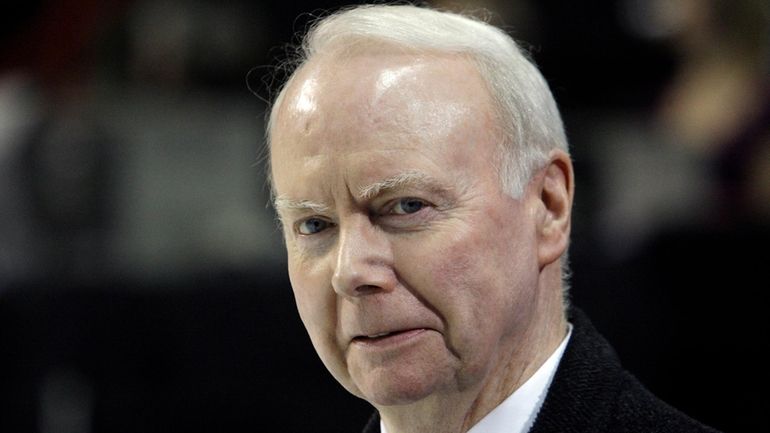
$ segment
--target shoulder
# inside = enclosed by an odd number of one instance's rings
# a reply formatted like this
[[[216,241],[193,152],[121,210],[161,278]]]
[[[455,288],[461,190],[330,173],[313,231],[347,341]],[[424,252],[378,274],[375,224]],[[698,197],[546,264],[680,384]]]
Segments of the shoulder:
[[[574,309],[570,315],[570,321],[573,325],[573,332],[531,433],[561,432],[610,432],[614,433],[631,432],[711,432],[715,431],[693,420],[654,396],[632,375],[623,369],[617,356],[611,346],[595,329],[588,318],[580,310]]]
[[[648,390],[634,377],[627,372],[619,384],[619,389],[616,400],[614,401],[608,431],[617,432],[644,432],[648,431],[685,433],[690,432],[717,432],[715,430],[703,425],[656,397]]]

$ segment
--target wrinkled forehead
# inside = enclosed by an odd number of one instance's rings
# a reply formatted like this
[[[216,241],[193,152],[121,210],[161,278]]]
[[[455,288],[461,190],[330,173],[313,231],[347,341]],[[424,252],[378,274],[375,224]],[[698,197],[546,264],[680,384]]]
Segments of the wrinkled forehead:
[[[321,127],[330,128],[335,131],[342,131],[352,126],[374,128],[396,126],[405,131],[419,129],[439,128],[448,124],[453,116],[466,115],[473,110],[485,110],[491,107],[489,92],[474,63],[463,55],[401,52],[391,49],[382,51],[363,51],[342,55],[319,55],[306,62],[293,76],[276,103],[271,118],[271,141],[275,142],[280,135],[288,131],[310,133]]]
[[[463,56],[389,53],[363,53],[343,58],[327,57],[315,58],[302,67],[287,86],[272,123],[270,160],[273,193],[285,194],[292,190],[297,196],[307,195],[308,183],[320,183],[320,179],[311,180],[311,172],[325,172],[324,182],[336,177],[348,179],[370,177],[390,164],[404,167],[422,159],[441,169],[468,165],[471,158],[483,162],[485,170],[496,161],[501,134],[491,97],[476,66]],[[366,176],[340,161],[350,161],[366,157]]]

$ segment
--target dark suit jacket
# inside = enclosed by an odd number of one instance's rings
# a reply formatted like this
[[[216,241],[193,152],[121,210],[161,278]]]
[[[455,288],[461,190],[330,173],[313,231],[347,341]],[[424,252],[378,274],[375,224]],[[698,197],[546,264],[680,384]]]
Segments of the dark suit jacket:
[[[584,313],[574,308],[570,315],[570,321],[573,325],[573,332],[542,406],[530,433],[640,433],[655,432],[668,433],[717,432],[693,420],[652,395],[641,383],[622,367],[614,351],[606,340],[598,333]],[[364,433],[379,433],[379,416],[375,413],[364,428]]]

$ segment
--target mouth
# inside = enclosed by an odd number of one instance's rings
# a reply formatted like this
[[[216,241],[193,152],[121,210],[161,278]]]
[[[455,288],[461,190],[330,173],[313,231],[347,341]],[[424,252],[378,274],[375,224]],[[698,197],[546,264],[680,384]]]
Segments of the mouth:
[[[377,346],[397,343],[409,340],[428,330],[425,328],[414,328],[412,329],[408,329],[384,332],[368,335],[363,335],[357,336],[352,339],[352,342],[364,345],[373,345]]]
[[[391,331],[387,332],[384,332],[371,335],[363,335],[357,336],[352,339],[355,341],[364,341],[381,339],[385,337],[398,334],[407,331]]]
[[[396,331],[394,332],[385,332],[372,335],[362,336],[357,337],[355,338],[366,339],[374,339],[390,335],[401,331]]]

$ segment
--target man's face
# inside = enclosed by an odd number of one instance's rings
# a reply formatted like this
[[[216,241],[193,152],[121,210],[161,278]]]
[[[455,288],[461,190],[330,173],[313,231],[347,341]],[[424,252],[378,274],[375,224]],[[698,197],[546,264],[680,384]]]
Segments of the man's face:
[[[394,54],[361,54],[347,60],[317,58],[305,66],[290,85],[274,119],[271,156],[276,202],[284,226],[290,277],[300,315],[323,362],[343,387],[377,405],[407,404],[434,395],[487,385],[506,373],[506,363],[526,339],[537,300],[538,263],[534,205],[529,191],[518,201],[504,194],[497,173],[497,145],[501,138],[488,91],[474,66],[461,57]]]

